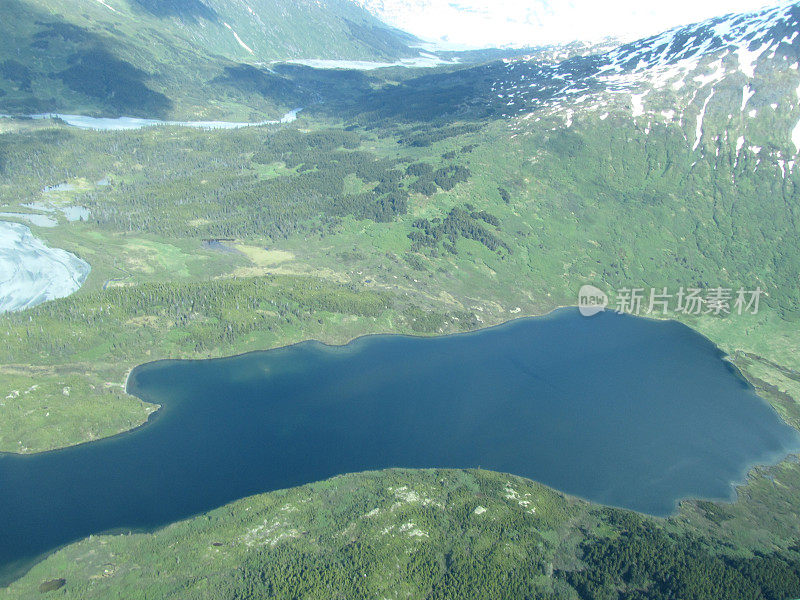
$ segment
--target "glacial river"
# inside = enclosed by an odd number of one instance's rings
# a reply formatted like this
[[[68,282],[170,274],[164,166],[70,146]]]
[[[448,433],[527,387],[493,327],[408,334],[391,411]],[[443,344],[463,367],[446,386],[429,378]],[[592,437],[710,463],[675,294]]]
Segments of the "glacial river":
[[[266,120],[254,122],[204,121],[168,121],[156,119],[125,117],[107,118],[58,113],[46,113],[30,115],[16,116],[0,114],[0,118],[23,118],[37,120],[56,118],[73,127],[84,129],[103,131],[128,130],[156,126],[175,126],[202,129],[238,129],[242,128],[294,122],[302,108],[296,108],[277,120]]]
[[[90,272],[89,264],[65,250],[49,247],[33,235],[30,229],[22,224],[0,221],[0,313],[25,309],[45,301],[68,296],[79,289]]]

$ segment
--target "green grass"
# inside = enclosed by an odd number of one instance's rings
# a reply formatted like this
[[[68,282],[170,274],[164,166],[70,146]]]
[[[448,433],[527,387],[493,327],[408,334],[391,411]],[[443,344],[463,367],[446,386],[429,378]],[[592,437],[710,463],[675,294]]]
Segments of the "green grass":
[[[50,450],[117,434],[142,424],[157,407],[140,401],[124,393],[125,374],[118,365],[104,365],[94,362],[84,365],[46,367],[6,366],[0,368],[0,405],[4,425],[0,433],[0,450],[9,452],[26,453]]]

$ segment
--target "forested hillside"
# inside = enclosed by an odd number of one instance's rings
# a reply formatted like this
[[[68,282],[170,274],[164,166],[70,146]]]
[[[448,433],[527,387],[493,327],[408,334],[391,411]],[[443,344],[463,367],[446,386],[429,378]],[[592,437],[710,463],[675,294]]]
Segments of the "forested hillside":
[[[60,597],[89,599],[114,597],[179,599],[308,599],[390,597],[449,599],[614,600],[691,598],[695,600],[785,600],[800,594],[800,559],[797,542],[784,541],[782,548],[717,551],[714,541],[688,528],[615,509],[597,508],[515,476],[479,471],[389,471],[342,476],[324,482],[250,498],[152,534],[91,538],[57,553],[8,590],[16,598],[39,598],[42,592],[55,589]],[[718,505],[704,503],[710,514]]]
[[[67,0],[55,3],[44,0],[4,0],[0,22],[0,112],[18,114],[49,112],[157,117],[249,116],[249,112],[273,114],[285,107],[294,108],[303,97],[291,79],[270,73],[267,64],[295,59],[339,59],[391,61],[420,54],[409,47],[411,36],[391,29],[347,0],[327,0],[323,3],[303,0],[288,4],[270,0],[164,0]]]

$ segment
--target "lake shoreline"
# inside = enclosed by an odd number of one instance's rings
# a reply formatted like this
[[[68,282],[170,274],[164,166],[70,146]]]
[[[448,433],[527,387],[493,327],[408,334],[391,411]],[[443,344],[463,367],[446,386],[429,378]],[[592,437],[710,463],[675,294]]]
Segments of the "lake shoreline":
[[[368,338],[386,336],[396,336],[425,339],[473,334],[507,325],[520,320],[546,318],[561,310],[578,309],[577,305],[559,305],[540,313],[521,314],[471,330],[438,334],[430,334],[379,332],[361,333],[335,341],[308,338],[266,348],[204,357],[169,357],[143,361],[138,360],[126,362],[124,366],[123,389],[127,395],[139,401],[145,402],[129,390],[130,375],[139,368],[154,363],[175,361],[180,362],[225,360],[268,351],[288,348],[310,342],[315,342],[332,349],[343,348],[362,338]],[[8,452],[0,451],[0,455],[23,456],[34,456],[113,438],[135,431],[148,425],[161,411],[161,405],[155,410],[147,414],[147,418],[137,425],[109,436],[88,440],[37,452]],[[735,363],[732,357],[709,337],[690,325],[674,318],[658,318],[646,316],[637,316],[636,318],[662,323],[674,322],[683,325],[715,346],[719,352],[721,358],[735,368],[742,380],[755,389],[755,385],[749,378]],[[771,406],[769,400],[759,395],[762,400]]]
[[[263,350],[255,350],[218,357],[199,359],[163,359],[140,364],[129,371],[126,380],[126,393],[147,403],[128,388],[130,374],[140,368],[150,364],[165,362],[181,362],[231,360],[272,350],[283,350],[304,344],[313,343],[322,345],[325,349],[335,351],[345,349],[349,346],[362,340],[392,336],[421,339],[444,338],[477,334],[511,325],[519,321],[544,319],[552,317],[561,311],[579,310],[579,305],[559,305],[539,314],[516,315],[508,319],[467,331],[431,335],[407,333],[371,333],[355,335],[340,342],[330,342],[311,338]],[[689,501],[700,501],[736,503],[740,495],[740,489],[747,486],[755,470],[761,467],[774,466],[789,460],[800,460],[800,447],[797,451],[775,453],[766,458],[753,460],[742,470],[741,475],[729,481],[730,494],[715,497],[709,496],[687,495],[675,500],[673,509],[667,516],[647,515],[659,519],[669,519],[680,513],[680,504]],[[754,384],[734,361],[733,357],[724,350],[710,338],[686,323],[674,318],[624,315],[631,318],[642,319],[656,323],[675,323],[700,336],[715,348],[721,360],[729,364],[735,372],[737,377],[749,386],[762,402],[771,408],[780,420],[799,432],[800,431],[783,418],[770,401],[758,393]],[[600,503],[578,495],[551,488],[558,492],[589,503],[627,510],[631,509],[611,504]],[[616,312],[607,308],[604,312]],[[140,426],[145,427],[150,420]]]
[[[456,337],[462,340],[466,337],[490,333],[485,343],[497,345],[499,339],[507,339],[502,336],[511,332],[502,332],[503,327],[522,327],[515,335],[522,331],[529,331],[535,335],[542,335],[541,340],[552,341],[560,336],[552,334],[562,330],[566,336],[573,335],[575,331],[585,332],[585,336],[592,340],[598,332],[608,330],[601,325],[599,330],[595,327],[593,331],[586,332],[583,328],[581,317],[577,316],[575,307],[559,307],[541,315],[516,317],[494,324],[471,331],[434,336],[374,333],[354,336],[348,341],[344,343],[333,343],[314,340],[306,340],[273,348],[269,350],[258,350],[225,357],[221,359],[171,359],[151,361],[137,366],[126,373],[124,384],[126,393],[145,402],[153,402],[151,397],[139,394],[137,375],[140,371],[156,373],[160,370],[166,373],[170,370],[159,369],[158,367],[169,366],[164,363],[204,363],[212,361],[216,363],[213,368],[202,367],[198,372],[203,374],[210,381],[221,381],[215,373],[224,373],[229,371],[228,362],[243,358],[254,361],[246,364],[261,364],[258,360],[260,354],[263,359],[267,353],[273,352],[265,364],[274,365],[280,371],[280,365],[291,359],[311,355],[324,357],[330,352],[334,353],[332,357],[337,364],[343,360],[348,360],[352,358],[340,352],[355,343],[351,349],[355,355],[373,355],[369,348],[363,348],[360,344],[367,344],[390,340],[396,342],[411,342],[399,345],[410,350],[421,347],[416,344],[428,342],[441,345],[454,342]],[[689,500],[706,500],[720,502],[736,502],[740,494],[740,487],[747,484],[753,470],[760,465],[773,464],[792,456],[794,451],[786,451],[782,450],[760,455],[747,462],[727,483],[728,493],[700,494],[690,493],[678,496],[672,502],[672,508],[668,510],[665,508],[662,514],[648,510],[642,510],[625,506],[618,502],[606,501],[585,493],[576,493],[572,487],[555,484],[552,478],[528,475],[518,469],[491,469],[499,464],[486,457],[490,461],[489,470],[505,473],[511,473],[530,481],[547,482],[542,484],[563,495],[583,500],[597,506],[606,506],[622,508],[661,519],[668,519],[680,513],[680,506],[682,502]],[[188,396],[176,396],[178,407],[183,406],[180,415],[170,411],[170,402],[160,402],[161,409],[150,414],[147,421],[134,429],[129,430],[123,433],[98,440],[68,447],[70,455],[74,454],[73,449],[94,444],[102,444],[106,448],[112,448],[125,437],[129,445],[131,441],[131,433],[145,428],[161,417],[168,419],[159,426],[163,436],[166,428],[173,427],[176,419],[188,430],[195,430],[190,424],[183,424],[186,418],[190,417],[189,422],[197,416],[193,414],[197,410],[203,411],[208,409],[208,399],[204,401],[198,396],[191,392],[187,392]],[[284,489],[290,489],[316,481],[321,481],[347,473],[367,471],[379,471],[390,469],[440,468],[444,470],[462,471],[487,470],[487,466],[483,459],[476,461],[467,459],[462,463],[468,466],[459,466],[457,460],[455,465],[452,460],[434,461],[434,465],[422,464],[417,461],[390,460],[387,465],[374,469],[367,466],[360,469],[347,469],[326,477],[310,479],[293,485],[272,487],[234,497],[215,506],[223,506],[238,499]],[[713,360],[719,359],[726,356],[724,352],[709,339],[686,325],[677,321],[670,323],[661,319],[652,319],[664,325],[669,327],[667,338],[681,340],[686,339],[683,330],[687,333],[691,332],[692,339],[698,339],[699,348],[704,352],[703,356],[712,356]],[[157,531],[167,524],[153,526],[113,527],[109,529],[99,528],[93,532],[98,535],[119,533],[121,531]],[[41,453],[22,456],[19,465],[27,473],[26,464],[36,465],[42,455],[51,453],[58,457],[68,456],[59,450],[55,450],[45,453]],[[626,331],[633,325],[632,331],[638,331],[642,328],[640,320],[629,316],[624,316],[614,320],[617,323],[628,324],[619,332]],[[527,322],[546,322],[547,318],[559,316],[568,319],[562,323],[555,322],[542,329],[534,327],[524,327]],[[168,522],[181,521],[206,512],[212,509],[202,509]],[[181,376],[173,380],[169,375],[165,381],[182,390]],[[532,340],[540,338],[527,337],[526,346],[537,347],[537,352],[547,351],[538,348],[543,345],[539,343],[530,344]],[[655,459],[646,461],[658,472],[662,468],[660,462]],[[737,370],[739,374],[738,379],[742,379],[742,384],[747,384],[749,392],[754,392],[754,387],[745,379],[741,378],[741,372]],[[650,328],[647,332],[647,339],[657,337],[662,338]],[[617,344],[615,352],[619,355],[619,342],[628,339],[617,335]],[[542,370],[550,363],[532,362]],[[38,559],[48,556],[58,549],[55,546]],[[108,465],[98,470],[105,472],[114,466]],[[553,374],[557,382],[564,376],[557,373]],[[483,344],[472,342],[473,347],[477,346],[483,351]],[[226,406],[225,413],[231,409],[236,410],[235,405]],[[195,409],[193,401],[196,397],[200,403]],[[217,421],[211,424],[212,431],[216,431]],[[597,481],[604,485],[605,478],[601,476]],[[663,497],[664,503],[668,502],[669,495]],[[631,373],[639,373],[639,369],[632,369]],[[403,355],[412,356],[414,352],[407,352]],[[498,447],[504,447],[503,443],[497,441]],[[304,420],[301,419],[298,423],[302,428]],[[148,436],[144,441],[145,445],[152,436]],[[158,448],[150,448],[149,455]],[[100,448],[98,452],[103,455],[104,449]],[[650,485],[645,483],[643,489],[647,489]],[[369,458],[366,465],[373,464]],[[655,494],[653,498],[659,498],[660,494]],[[759,401],[764,402],[764,398],[758,397]],[[542,375],[551,371],[542,371]],[[163,398],[172,400],[172,396]],[[263,433],[269,439],[268,432]],[[557,463],[556,470],[561,470]],[[373,430],[367,426],[366,431]],[[94,514],[90,509],[88,515]],[[618,331],[613,327],[610,331]],[[203,388],[208,384],[200,384]],[[235,368],[232,372],[239,373]],[[536,407],[537,412],[542,407]],[[439,468],[438,464],[445,465]],[[308,425],[313,428],[313,423]],[[565,311],[559,314],[559,310]],[[430,350],[431,346],[425,346]],[[654,373],[650,372],[650,378]],[[215,392],[214,397],[219,396]],[[588,436],[591,440],[594,436]],[[718,489],[722,488],[715,484]],[[83,539],[79,537],[73,539]],[[541,459],[546,461],[550,459]]]

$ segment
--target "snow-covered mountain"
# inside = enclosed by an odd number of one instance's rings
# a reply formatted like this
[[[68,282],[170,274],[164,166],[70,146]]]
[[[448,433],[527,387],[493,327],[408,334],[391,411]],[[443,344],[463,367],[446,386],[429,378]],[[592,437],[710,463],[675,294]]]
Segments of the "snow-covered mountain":
[[[554,64],[528,58],[515,59],[483,67],[492,82],[485,100],[514,120],[515,126],[524,133],[527,122],[537,123],[553,117],[568,128],[579,119],[605,119],[611,114],[628,115],[647,133],[657,124],[674,124],[682,128],[692,149],[700,152],[711,151],[720,140],[734,144],[737,154],[748,151],[767,159],[767,152],[787,173],[796,167],[794,155],[800,153],[800,7],[800,2],[750,14],[730,15],[675,29],[592,56],[576,57]]]
[[[766,4],[768,0],[708,0],[699,3],[686,0],[671,3],[645,2],[638,0],[616,0],[611,4],[594,0],[507,0],[503,2],[488,0],[352,0],[380,19],[441,47],[451,49],[478,48],[520,48],[569,43],[574,41],[593,42],[608,37],[631,41],[673,27],[712,17],[726,12],[754,10]]]
[[[676,28],[656,36],[620,46],[606,53],[562,62],[557,65],[545,66],[525,58],[505,61],[509,79],[498,83],[498,90],[509,99],[509,107],[520,102],[564,98],[595,89],[614,91],[629,91],[647,83],[658,89],[668,84],[677,90],[684,86],[688,76],[708,65],[711,57],[716,68],[713,74],[698,75],[697,81],[706,84],[723,79],[736,71],[748,78],[753,78],[760,59],[766,56],[786,60],[795,56],[800,48],[800,42],[794,43],[800,33],[800,5],[793,4],[756,13],[721,17],[689,26]],[[525,79],[536,80],[525,84]]]

